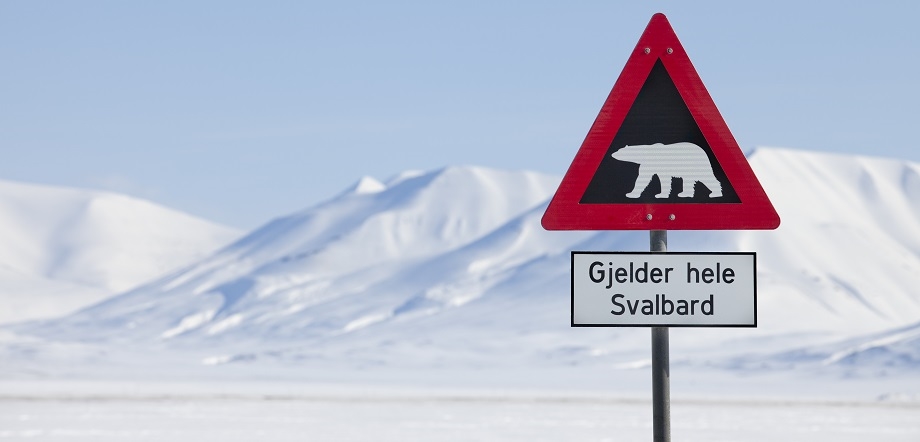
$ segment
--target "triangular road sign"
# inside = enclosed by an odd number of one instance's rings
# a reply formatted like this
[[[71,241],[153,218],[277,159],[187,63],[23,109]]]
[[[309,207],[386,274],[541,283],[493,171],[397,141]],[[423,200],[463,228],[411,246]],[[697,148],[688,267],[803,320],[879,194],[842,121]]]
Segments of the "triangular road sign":
[[[779,217],[721,116],[665,16],[659,13],[652,17],[543,216],[542,225],[546,230],[676,230],[775,229],[780,223]]]

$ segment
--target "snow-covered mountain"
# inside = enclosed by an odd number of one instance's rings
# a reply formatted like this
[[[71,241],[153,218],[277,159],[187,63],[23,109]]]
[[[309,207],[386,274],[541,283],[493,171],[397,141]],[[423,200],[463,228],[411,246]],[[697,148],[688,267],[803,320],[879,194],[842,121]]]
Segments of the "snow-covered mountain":
[[[629,369],[647,364],[648,334],[645,329],[573,329],[569,327],[569,251],[574,250],[648,250],[646,232],[546,232],[539,221],[559,178],[527,172],[510,172],[471,167],[453,167],[432,172],[403,174],[383,183],[364,177],[349,190],[313,208],[278,219],[194,265],[65,318],[16,326],[15,332],[48,342],[102,343],[110,348],[155,348],[191,365],[273,362],[314,370],[362,370],[372,367],[514,367],[590,365]],[[748,158],[783,220],[777,231],[669,232],[672,251],[758,251],[758,329],[675,329],[672,333],[672,363],[692,366],[835,369],[852,370],[853,363],[920,371],[917,327],[920,321],[920,165],[901,161],[766,148],[754,151]]]
[[[240,236],[240,232],[142,200],[114,193],[0,181],[0,310],[0,322],[52,317],[64,314],[124,291],[205,257]]]
[[[547,200],[554,190],[558,179],[533,173],[505,172],[472,167],[455,167],[428,173],[404,173],[383,184],[364,177],[352,189],[319,206],[272,221],[213,256],[184,271],[135,290],[56,324],[108,324],[100,328],[76,325],[72,330],[91,337],[99,330],[102,337],[111,333],[102,329],[131,327],[123,331],[140,339],[187,339],[192,336],[214,337],[241,332],[272,339],[290,334],[303,337],[305,318],[313,317],[304,310],[342,304],[345,311],[324,313],[318,320],[310,319],[306,330],[352,328],[365,319],[355,318],[346,310],[366,308],[365,299],[383,302],[384,292],[392,292],[398,301],[407,285],[421,287],[449,278],[438,271],[419,269],[500,231],[512,219]],[[131,313],[141,305],[146,313],[139,315]],[[349,326],[339,322],[359,321]],[[455,302],[442,296],[444,303]]]

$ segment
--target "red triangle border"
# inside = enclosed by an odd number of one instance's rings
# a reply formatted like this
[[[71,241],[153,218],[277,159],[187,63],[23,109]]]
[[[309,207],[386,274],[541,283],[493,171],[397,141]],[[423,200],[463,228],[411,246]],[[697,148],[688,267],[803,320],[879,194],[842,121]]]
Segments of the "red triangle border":
[[[730,230],[775,229],[780,225],[780,218],[723,119],[664,14],[653,16],[628,60],[541,219],[546,230]],[[581,204],[580,201],[657,59],[660,59],[741,201],[737,203],[603,204]]]

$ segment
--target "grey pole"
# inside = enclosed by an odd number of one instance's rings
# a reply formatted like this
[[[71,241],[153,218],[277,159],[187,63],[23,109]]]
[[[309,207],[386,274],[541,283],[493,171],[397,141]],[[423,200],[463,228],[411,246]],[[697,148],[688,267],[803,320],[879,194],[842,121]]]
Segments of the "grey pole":
[[[665,327],[652,327],[651,331],[652,343],[652,366],[653,442],[670,442],[670,389],[669,382],[670,378],[669,367],[669,329]],[[652,230],[650,234],[650,252],[667,252],[667,230]]]

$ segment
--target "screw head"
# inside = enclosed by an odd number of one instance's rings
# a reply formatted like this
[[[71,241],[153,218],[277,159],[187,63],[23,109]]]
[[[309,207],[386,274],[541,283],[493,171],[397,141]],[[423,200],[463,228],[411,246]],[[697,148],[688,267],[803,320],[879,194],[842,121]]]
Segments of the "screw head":
[[[667,52],[668,54],[672,54],[673,53],[673,49],[671,48],[667,48]]]
[[[652,214],[647,214],[646,216],[646,220],[650,220],[649,221],[653,219],[653,218]]]
[[[646,47],[645,49],[644,47],[644,52],[645,54],[649,54],[650,52],[650,48]]]
[[[673,220],[672,221],[676,219],[676,216],[674,214],[670,214],[669,216],[669,220]]]

